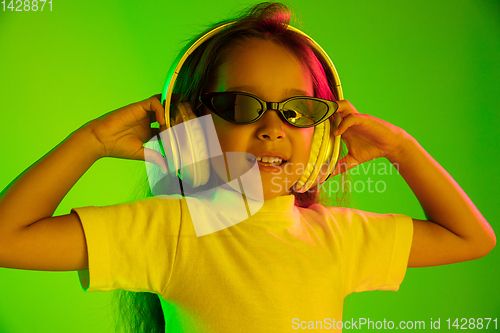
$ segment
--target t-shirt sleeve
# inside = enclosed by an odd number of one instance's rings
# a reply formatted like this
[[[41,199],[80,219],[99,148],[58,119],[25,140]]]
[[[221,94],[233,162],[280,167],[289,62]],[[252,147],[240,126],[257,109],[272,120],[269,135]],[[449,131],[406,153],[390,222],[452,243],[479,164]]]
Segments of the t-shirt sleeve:
[[[99,291],[126,290],[138,292],[150,292],[160,294],[166,287],[171,275],[178,241],[181,213],[181,203],[179,198],[160,198],[154,197],[116,205],[101,207],[86,207],[73,209],[79,216],[85,235],[87,245],[89,270],[78,271],[79,280],[84,291]]]
[[[413,221],[409,216],[397,214],[379,214],[349,209],[345,209],[342,218],[337,219],[337,224],[340,229],[343,275],[345,295],[355,292],[374,290],[390,290],[397,291],[404,278],[406,272],[413,235]]]

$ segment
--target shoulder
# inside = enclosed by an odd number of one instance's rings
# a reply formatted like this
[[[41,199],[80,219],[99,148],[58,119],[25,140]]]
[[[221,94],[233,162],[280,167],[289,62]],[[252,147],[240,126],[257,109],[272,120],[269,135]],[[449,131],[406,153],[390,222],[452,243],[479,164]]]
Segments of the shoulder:
[[[309,221],[313,221],[318,224],[327,225],[328,227],[346,231],[347,230],[356,230],[360,232],[363,230],[376,228],[382,230],[386,230],[397,227],[399,225],[408,226],[412,222],[411,218],[405,215],[397,214],[384,214],[369,212],[352,208],[336,207],[327,207],[320,204],[315,204],[305,208],[299,208],[299,211],[304,218]]]
[[[96,223],[101,226],[103,221],[106,221],[105,227],[111,225],[113,221],[119,221],[122,225],[128,221],[131,224],[135,224],[136,221],[152,221],[158,219],[170,218],[172,221],[181,216],[182,207],[186,205],[181,198],[176,196],[156,196],[105,206],[93,206],[74,208],[73,209],[78,215],[84,226]]]
[[[361,220],[374,219],[387,218],[393,214],[381,214],[373,213],[351,208],[339,207],[333,207],[325,206],[321,204],[314,204],[306,208],[298,208],[299,212],[304,216],[311,217],[317,217],[322,218],[331,219],[338,222],[343,221]]]

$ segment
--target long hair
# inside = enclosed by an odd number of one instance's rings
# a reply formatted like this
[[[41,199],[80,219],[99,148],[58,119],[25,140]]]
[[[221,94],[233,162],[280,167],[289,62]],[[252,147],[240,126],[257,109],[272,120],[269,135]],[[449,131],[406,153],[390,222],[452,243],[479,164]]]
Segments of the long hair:
[[[244,11],[234,19],[221,21],[189,42],[190,45],[201,36],[215,27],[231,21],[237,22],[209,39],[195,50],[187,59],[182,67],[177,79],[173,92],[178,98],[177,103],[189,102],[193,111],[197,111],[199,104],[198,98],[203,92],[208,92],[215,82],[217,69],[226,60],[233,49],[247,40],[255,38],[270,40],[284,47],[296,57],[300,63],[308,69],[312,79],[315,97],[331,100],[338,100],[330,88],[332,84],[325,73],[323,59],[317,55],[306,37],[287,29],[291,16],[291,12],[284,4],[265,2],[251,7]],[[157,295],[150,293],[122,291],[115,291],[115,301],[118,305],[116,324],[117,332],[119,328],[124,327],[126,332],[165,332],[165,323],[160,301]],[[295,205],[306,208],[313,204],[322,203],[331,207],[329,194],[321,186],[315,185],[304,193],[292,192],[295,197]],[[347,202],[346,189],[342,187],[337,193],[337,206],[345,206]],[[145,196],[152,196],[148,181],[148,187]],[[172,117],[175,117],[175,105],[172,105]],[[346,176],[342,174],[342,185]]]

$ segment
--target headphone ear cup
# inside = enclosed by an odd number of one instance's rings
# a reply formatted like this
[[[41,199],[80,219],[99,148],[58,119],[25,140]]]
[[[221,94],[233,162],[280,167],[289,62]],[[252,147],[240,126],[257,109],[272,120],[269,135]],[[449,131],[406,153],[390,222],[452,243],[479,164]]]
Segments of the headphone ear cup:
[[[319,181],[320,182],[324,175],[323,173],[328,169],[332,144],[331,139],[331,125],[330,120],[324,121],[324,130],[320,147],[315,164],[310,176],[310,181],[311,187]]]
[[[306,192],[313,184],[316,177],[314,174],[317,174],[314,169],[317,169],[316,164],[318,162],[318,158],[321,152],[325,150],[324,143],[325,125],[327,122],[325,121],[319,125],[314,128],[313,138],[312,141],[309,158],[307,166],[305,166],[304,171],[297,183],[300,188],[295,191],[302,193]]]
[[[182,181],[187,183],[190,187],[197,187],[207,183],[210,175],[210,167],[208,150],[203,129],[199,120],[193,112],[189,103],[181,103],[177,105],[177,114],[172,123],[172,131],[175,137],[172,141],[171,145],[174,152],[174,161],[177,157],[178,163],[174,167],[179,171]]]
[[[333,121],[328,120],[317,126],[313,135],[313,140],[308,164],[303,174],[297,183],[303,187],[295,191],[300,193],[304,193],[318,182],[322,183],[326,181],[332,172],[338,161],[340,151],[341,137],[339,136],[335,136],[333,133],[339,125],[342,118],[340,114],[334,114]]]
[[[328,140],[329,145],[327,153],[325,156],[325,160],[321,163],[328,168],[323,168],[320,175],[319,182],[324,183],[333,172],[338,162],[340,153],[341,141],[341,136],[339,135],[337,136],[333,134],[338,127],[342,119],[340,112],[334,114],[333,120],[330,127],[330,134]]]

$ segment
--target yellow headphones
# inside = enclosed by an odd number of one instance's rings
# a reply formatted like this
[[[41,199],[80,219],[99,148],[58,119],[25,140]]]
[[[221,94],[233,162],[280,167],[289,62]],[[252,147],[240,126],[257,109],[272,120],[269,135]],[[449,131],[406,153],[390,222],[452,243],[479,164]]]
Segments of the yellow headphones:
[[[168,169],[192,187],[197,187],[207,183],[210,175],[209,155],[203,129],[199,122],[193,121],[186,121],[197,117],[182,104],[178,104],[178,119],[174,123],[185,122],[181,130],[176,130],[177,126],[171,127],[170,107],[174,85],[178,75],[186,59],[204,42],[221,31],[237,22],[233,21],[216,27],[206,33],[187,47],[187,51],[178,57],[171,67],[163,88],[161,101],[165,110],[166,127],[172,129],[161,133],[168,132],[168,138],[164,138],[163,143],[168,140]],[[332,119],[315,126],[309,160],[303,174],[297,182],[296,191],[304,193],[318,181],[322,183],[328,179],[337,164],[340,152],[341,138],[332,134],[340,123],[341,117],[337,112]],[[303,32],[291,26],[287,26],[287,29],[304,36],[309,39],[313,48],[323,59],[322,63],[326,63],[328,67],[324,69],[330,84],[330,88],[338,100],[342,100],[343,96],[340,79],[333,63],[321,46]]]

